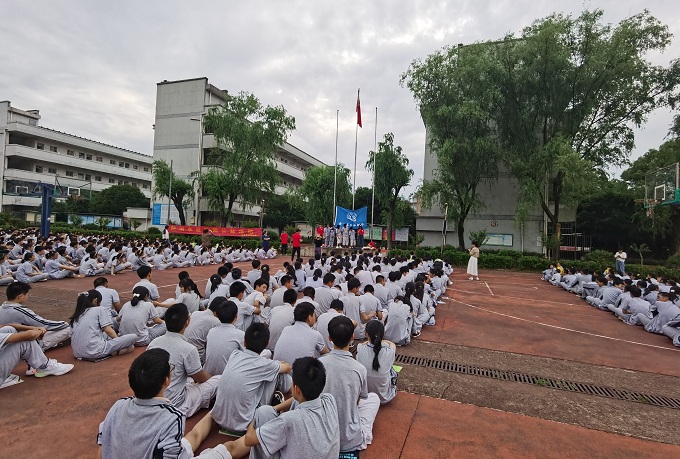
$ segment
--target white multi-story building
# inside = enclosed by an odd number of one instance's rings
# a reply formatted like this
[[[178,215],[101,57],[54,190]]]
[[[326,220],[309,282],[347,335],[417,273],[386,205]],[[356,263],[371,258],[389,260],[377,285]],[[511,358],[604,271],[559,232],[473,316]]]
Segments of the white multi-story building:
[[[1,202],[2,211],[9,211],[21,214],[31,221],[41,202],[37,185],[41,183],[57,184],[57,197],[66,198],[70,195],[90,196],[91,191],[100,191],[114,185],[130,184],[138,187],[146,197],[151,198],[151,156],[131,151],[39,126],[40,115],[38,110],[25,111],[12,107],[10,101],[0,101],[0,166]]]
[[[216,146],[213,134],[203,133],[202,126],[202,118],[212,106],[223,105],[228,96],[227,91],[221,90],[209,83],[206,77],[192,79],[160,82],[157,86],[156,109],[154,132],[154,160],[163,160],[169,164],[172,160],[173,171],[179,178],[188,179],[193,172],[210,167],[210,152]],[[278,147],[275,153],[276,166],[281,178],[281,185],[276,190],[276,194],[283,194],[287,189],[301,186],[306,168],[325,164],[289,143]],[[199,225],[211,218],[212,213],[208,207],[207,198],[199,192],[196,200],[186,209],[187,223]],[[233,209],[235,214],[250,220],[260,212],[260,206],[255,206],[243,212],[240,203],[236,202]],[[167,200],[158,200],[158,204],[167,204]],[[165,223],[164,214],[159,221]]]

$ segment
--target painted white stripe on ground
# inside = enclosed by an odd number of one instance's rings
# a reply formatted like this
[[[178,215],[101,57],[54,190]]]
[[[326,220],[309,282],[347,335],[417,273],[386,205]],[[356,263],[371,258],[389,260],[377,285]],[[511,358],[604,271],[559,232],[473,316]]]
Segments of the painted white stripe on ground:
[[[484,282],[484,283],[492,296],[494,296],[494,294],[490,288],[487,282]]]

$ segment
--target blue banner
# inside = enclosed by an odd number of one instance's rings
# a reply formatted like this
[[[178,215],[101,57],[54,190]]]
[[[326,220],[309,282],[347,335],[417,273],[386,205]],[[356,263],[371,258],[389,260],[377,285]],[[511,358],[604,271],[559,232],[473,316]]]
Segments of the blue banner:
[[[358,228],[361,224],[365,228],[367,228],[367,206],[356,210],[351,210],[336,206],[336,215],[335,226],[341,226],[345,224],[351,228]]]

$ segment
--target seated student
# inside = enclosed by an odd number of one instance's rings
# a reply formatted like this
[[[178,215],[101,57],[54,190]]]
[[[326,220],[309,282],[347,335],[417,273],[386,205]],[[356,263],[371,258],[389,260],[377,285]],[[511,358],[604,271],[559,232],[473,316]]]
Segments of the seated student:
[[[229,288],[230,295],[229,300],[235,303],[238,308],[238,314],[237,319],[234,325],[240,330],[245,331],[253,321],[253,316],[261,314],[261,309],[244,302],[243,300],[245,296],[246,288],[245,284],[242,282],[233,282]]]
[[[33,263],[36,258],[34,252],[26,252],[23,257],[23,261],[16,270],[15,275],[16,280],[21,282],[30,283],[45,281],[49,278],[48,274],[42,273]]]
[[[134,288],[132,298],[129,302],[125,303],[119,312],[115,320],[119,323],[118,330],[120,335],[132,334],[137,337],[136,342],[133,344],[138,347],[146,346],[154,339],[166,333],[166,326],[163,320],[159,316],[157,310],[149,300],[149,292],[145,287],[139,286]],[[151,328],[146,325],[152,322],[155,324]]]
[[[347,281],[347,295],[341,298],[344,305],[344,314],[358,325],[354,330],[354,338],[359,339],[364,339],[365,335],[364,329],[365,327],[365,322],[362,317],[362,310],[363,304],[359,295],[359,290],[361,286],[361,282],[357,278],[353,277]],[[364,310],[364,316],[367,311]]]
[[[607,288],[607,279],[603,276],[599,276],[595,279],[596,283],[596,289],[585,296],[584,299],[591,305],[597,307],[600,303],[605,292]]]
[[[228,281],[228,285],[231,285],[235,283],[242,283],[245,287],[245,295],[252,293],[253,289],[250,283],[242,278],[242,270],[239,268],[233,268],[227,277]]]
[[[75,274],[79,271],[77,267],[62,264],[57,260],[60,254],[56,251],[52,251],[47,254],[47,259],[45,263],[45,272],[48,276],[49,279],[62,279],[68,277],[72,277],[81,278],[86,276],[79,274]]]
[[[295,321],[294,314],[294,304],[297,298],[297,292],[293,289],[287,289],[284,294],[283,298],[284,304],[271,310],[269,320],[270,339],[266,348],[273,352],[283,330],[287,327],[292,326]]]
[[[261,261],[257,259],[253,260],[251,264],[253,269],[248,272],[247,277],[248,281],[252,286],[261,276],[261,268],[260,270]]]
[[[334,288],[333,288],[336,278],[331,272],[323,276],[323,286],[315,288],[315,301],[319,304],[319,308],[317,311],[317,317],[328,311],[333,300],[338,299],[342,296],[342,292]]]
[[[152,262],[154,269],[159,270],[165,270],[173,266],[171,262],[167,260],[165,254],[158,252],[153,257]]]
[[[656,310],[655,305],[657,301],[659,291],[658,290],[658,285],[656,285],[649,283],[646,287],[643,292],[643,299],[649,302],[652,306],[652,311]]]
[[[40,316],[30,309],[23,306],[28,300],[29,292],[31,288],[29,284],[21,282],[15,282],[7,287],[6,291],[7,301],[0,305],[0,324],[14,323],[36,327],[43,328],[47,331],[41,339],[41,346],[44,351],[57,346],[69,339],[71,334],[71,329],[68,323],[64,321],[56,321],[48,320]]]
[[[307,286],[302,290],[303,294],[301,298],[297,300],[295,304],[298,304],[303,302],[307,302],[311,304],[315,307],[315,311],[319,309],[319,305],[315,300],[315,288]]]
[[[289,289],[294,288],[294,281],[292,277],[287,275],[281,276],[280,283],[280,287],[274,291],[271,297],[270,302],[270,307],[273,309],[277,307],[285,304],[283,298],[284,293]]]
[[[170,362],[173,367],[169,386],[165,389],[164,394],[185,416],[190,417],[202,408],[207,408],[214,397],[220,376],[213,376],[202,369],[197,349],[184,338],[183,334],[189,324],[189,312],[184,304],[176,304],[168,308],[165,318],[167,333],[153,340],[149,345],[148,349],[160,348],[164,349],[170,353]],[[188,377],[192,378],[194,382],[188,383]]]
[[[99,275],[103,273],[105,265],[99,262],[96,252],[96,248],[92,245],[88,245],[86,249],[86,254],[82,259],[80,263],[79,270],[79,274],[87,276],[94,276]]]
[[[397,372],[392,368],[396,358],[396,345],[390,341],[384,340],[384,327],[381,321],[373,320],[366,325],[367,342],[358,344],[356,357],[357,361],[363,365],[367,371],[367,387],[369,392],[376,393],[380,400],[380,404],[383,405],[391,401],[396,395]]]
[[[548,281],[550,280],[556,271],[554,264],[551,263],[548,269],[544,270],[542,274],[541,280]]]
[[[22,381],[18,377],[11,375],[12,370],[22,361],[28,362],[29,368],[34,368],[33,373],[36,377],[43,377],[53,375],[62,375],[67,373],[75,366],[71,364],[62,364],[53,359],[48,359],[38,343],[44,336],[46,332],[45,328],[31,326],[15,323],[10,323],[6,325],[0,325],[0,385],[9,386]]]
[[[320,268],[316,268],[311,275],[308,276],[306,282],[306,288],[313,288],[315,289],[321,287],[323,284],[323,270]]]
[[[246,434],[234,443],[240,446],[252,447],[250,457],[255,458],[273,457],[294,458],[337,459],[340,453],[340,428],[338,418],[338,407],[333,396],[322,392],[327,380],[323,364],[314,358],[306,357],[297,360],[293,365],[293,375],[292,398],[277,406],[262,406],[257,409],[254,421],[249,424]]]
[[[641,290],[636,286],[629,286],[630,299],[625,304],[621,304],[621,306],[617,307],[613,305],[608,305],[608,309],[613,312],[622,320],[632,325],[637,324],[630,322],[631,317],[640,314],[647,316],[650,320],[653,317],[651,311],[651,305],[646,301],[641,298]]]
[[[329,337],[335,348],[329,353],[318,359],[324,365],[327,376],[324,392],[331,394],[335,399],[338,407],[340,431],[340,452],[354,452],[365,449],[373,440],[372,430],[374,421],[380,405],[380,398],[374,393],[369,393],[367,387],[367,371],[365,367],[354,359],[349,351],[349,347],[354,335],[354,325],[349,318],[342,316],[337,316],[329,322]]]
[[[256,315],[254,319],[259,322],[267,323],[269,320],[271,309],[267,304],[268,297],[265,292],[267,291],[268,283],[265,279],[260,278],[255,280],[253,284],[254,289],[253,292],[246,296],[243,301],[252,306],[261,310],[260,315]]]
[[[182,303],[186,305],[191,315],[203,307],[201,305],[203,299],[199,292],[198,287],[191,278],[185,278],[180,281],[180,294],[176,295],[175,302],[178,303]]]
[[[9,266],[8,261],[8,257],[9,251],[5,250],[0,250],[0,286],[8,285],[14,282],[14,276]]]
[[[662,327],[668,323],[675,320],[680,319],[680,308],[673,302],[677,299],[675,287],[669,292],[659,292],[655,304],[658,314],[651,319],[647,320],[646,316],[642,315],[635,318],[644,324],[645,330],[652,333],[663,334]]]
[[[331,302],[330,307],[328,311],[320,315],[316,321],[316,327],[317,331],[321,334],[324,340],[326,346],[330,351],[333,347],[328,335],[328,325],[330,321],[335,317],[339,315],[343,315],[344,303],[340,299],[336,299]]]
[[[185,339],[197,349],[202,366],[205,362],[205,350],[207,342],[207,336],[210,330],[222,322],[216,317],[214,312],[218,306],[229,301],[224,297],[218,297],[209,303],[208,309],[202,311],[198,311],[190,315],[190,323],[184,334]]]
[[[131,269],[131,263],[127,261],[122,245],[118,245],[111,254],[106,263],[105,267],[105,271],[111,275],[114,275],[127,269]]]
[[[128,382],[135,396],[121,399],[113,405],[100,425],[97,440],[100,456],[106,459],[129,458],[175,458],[186,459],[194,457],[194,453],[209,433],[213,421],[208,413],[183,439],[185,424],[185,416],[173,406],[171,402],[162,396],[171,382],[171,368],[169,353],[162,349],[153,349],[143,353],[134,360],[128,372]],[[247,449],[231,441],[205,450],[197,457],[220,458],[242,457],[248,453]]]
[[[222,297],[227,298],[229,291],[229,285],[225,284],[222,277],[218,274],[213,274],[209,279],[209,289],[206,289],[206,296],[208,299],[208,303],[211,303],[214,299],[218,297]]]
[[[140,286],[144,287],[148,290],[150,297],[151,301],[157,301],[160,297],[157,286],[151,282],[152,276],[152,268],[147,266],[143,266],[138,269],[136,273],[140,279],[133,287],[134,288]]]
[[[178,273],[178,284],[176,285],[175,292],[175,297],[177,297],[181,294],[180,287],[180,283],[183,279],[191,277],[188,271],[183,270]]]
[[[385,338],[398,346],[407,345],[411,342],[411,333],[413,321],[413,316],[411,306],[403,302],[402,296],[398,296],[389,304],[389,314],[385,329]]]
[[[228,301],[224,303],[218,303],[214,309],[214,315],[220,320],[220,324],[210,329],[207,336],[205,352],[205,360],[204,369],[209,373],[215,375],[221,375],[225,368],[233,351],[238,350],[243,350],[244,332],[236,328],[233,323],[237,320],[238,308],[235,303]]]
[[[105,308],[110,313],[111,317],[116,317],[122,306],[120,303],[120,299],[118,293],[115,289],[109,288],[108,279],[104,277],[97,277],[94,281],[94,287],[100,294],[102,298],[98,306]],[[113,326],[115,331],[117,329],[118,323],[114,320]]]
[[[269,405],[276,391],[280,392],[276,398],[278,403],[283,402],[283,393],[289,392],[291,387],[291,365],[283,361],[273,360],[260,355],[267,345],[269,338],[269,331],[266,324],[254,323],[246,330],[244,341],[245,350],[234,350],[229,359],[218,385],[216,400],[212,412],[213,419],[222,427],[232,432],[243,433],[253,418],[258,405]]]
[[[273,358],[282,361],[293,362],[298,358],[311,356],[316,357],[329,352],[322,335],[316,330],[312,328],[316,324],[315,307],[310,303],[305,302],[296,304],[294,311],[294,317],[295,321],[293,325],[284,327],[275,346]]]
[[[102,298],[101,293],[96,290],[91,290],[79,294],[75,310],[70,319],[70,324],[72,329],[71,344],[74,357],[81,359],[101,359],[113,355],[125,354],[133,351],[135,342],[138,337],[134,334],[124,334],[119,337],[112,327],[112,318],[109,310],[99,305]]]

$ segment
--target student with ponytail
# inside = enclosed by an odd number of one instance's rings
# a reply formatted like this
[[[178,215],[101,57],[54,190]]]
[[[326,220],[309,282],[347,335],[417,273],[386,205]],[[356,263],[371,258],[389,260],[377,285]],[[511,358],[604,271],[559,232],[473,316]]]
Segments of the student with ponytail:
[[[69,322],[72,328],[71,345],[74,356],[79,359],[94,360],[105,358],[111,355],[119,355],[131,352],[137,337],[133,334],[118,336],[112,327],[113,318],[108,310],[100,306],[102,297],[99,291],[94,289],[79,294],[75,310]]]
[[[123,305],[116,319],[119,323],[119,334],[134,334],[137,338],[134,346],[147,346],[153,339],[166,333],[166,327],[164,321],[160,318],[156,309],[153,304],[149,300],[149,291],[145,287],[140,286],[133,288],[133,298],[128,302]],[[148,322],[153,322],[155,325],[151,327],[147,327]]]
[[[390,341],[384,340],[385,329],[381,321],[375,320],[370,320],[366,326],[366,333],[368,341],[357,346],[357,352],[356,359],[367,369],[367,382],[368,392],[372,392],[377,394],[380,400],[380,404],[383,405],[391,401],[396,395],[397,374],[392,365],[394,364],[396,356],[396,345]]]

